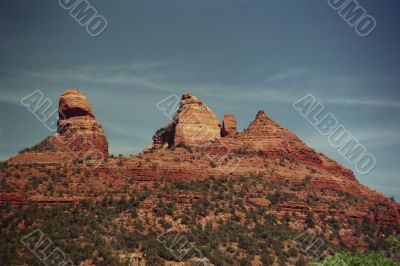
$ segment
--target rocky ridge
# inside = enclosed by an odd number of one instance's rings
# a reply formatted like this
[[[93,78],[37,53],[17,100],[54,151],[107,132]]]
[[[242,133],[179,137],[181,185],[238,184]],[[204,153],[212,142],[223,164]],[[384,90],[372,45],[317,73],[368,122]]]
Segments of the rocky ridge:
[[[64,116],[59,117],[59,132],[44,141],[43,147],[54,146],[52,151],[34,151],[24,152],[8,160],[6,170],[0,173],[8,182],[8,189],[0,201],[27,205],[29,201],[47,205],[77,202],[83,199],[101,201],[105,193],[114,193],[119,197],[130,197],[130,192],[148,189],[156,196],[158,188],[165,178],[171,182],[195,182],[213,180],[250,180],[251,186],[237,193],[244,193],[245,208],[251,209],[255,206],[265,208],[266,212],[281,217],[290,213],[297,216],[296,228],[301,228],[306,220],[307,213],[311,213],[317,217],[317,230],[322,230],[326,219],[338,219],[342,221],[350,218],[362,224],[367,220],[377,226],[400,226],[400,205],[383,195],[360,184],[350,170],[309,147],[294,134],[271,119],[264,111],[260,110],[254,119],[243,132],[237,131],[236,120],[233,115],[226,114],[221,127],[217,116],[198,98],[189,94],[183,95],[178,112],[169,124],[156,132],[152,147],[135,156],[120,157],[108,156],[108,146],[104,132],[99,125],[85,96],[75,90],[69,90],[62,95],[59,107]],[[84,162],[77,162],[73,156],[67,157],[65,147],[59,144],[58,138],[73,140],[77,133],[84,135],[105,155],[102,161],[95,167]],[[49,175],[54,179],[57,175],[69,182],[68,190],[71,195],[48,196],[48,187],[52,185]],[[24,191],[30,180],[15,177],[29,174],[44,182],[35,190]],[[143,205],[141,211],[151,216],[157,199],[150,197]],[[196,193],[182,195],[168,194],[168,198],[182,197],[188,202],[202,199],[203,195]],[[362,249],[367,244],[351,235],[346,235],[350,242]],[[65,191],[64,185],[55,183],[54,190]],[[7,175],[8,169],[14,169],[14,174]],[[231,190],[240,190],[236,186]]]

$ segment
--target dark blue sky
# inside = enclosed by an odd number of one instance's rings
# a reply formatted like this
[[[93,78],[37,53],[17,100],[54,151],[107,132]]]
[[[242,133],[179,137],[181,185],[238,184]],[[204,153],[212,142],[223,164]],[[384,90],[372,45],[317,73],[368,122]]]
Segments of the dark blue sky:
[[[314,94],[377,158],[377,168],[367,176],[357,176],[361,182],[398,200],[400,196],[399,162],[400,154],[400,75],[399,0],[359,0],[360,4],[377,20],[377,27],[371,35],[362,38],[323,0],[235,0],[127,1],[89,1],[108,22],[108,27],[99,37],[93,38],[54,0],[29,1],[15,0],[0,2],[0,53],[0,159],[6,159],[25,147],[35,144],[51,133],[19,103],[21,98],[38,88],[57,105],[59,95],[66,89],[74,86],[87,94],[99,120],[108,135],[111,152],[115,154],[135,154],[151,143],[151,135],[169,120],[155,107],[158,102],[172,93],[191,92],[202,99],[222,118],[224,112],[231,112],[237,117],[240,129],[245,128],[259,109],[263,109],[277,121],[297,134],[309,145],[337,160],[354,170],[316,130],[291,107],[293,102],[309,93]]]

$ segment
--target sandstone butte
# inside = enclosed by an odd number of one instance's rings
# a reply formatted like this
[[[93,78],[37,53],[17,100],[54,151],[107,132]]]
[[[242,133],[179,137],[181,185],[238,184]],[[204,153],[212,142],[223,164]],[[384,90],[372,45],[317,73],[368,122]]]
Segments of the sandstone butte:
[[[359,183],[352,171],[309,147],[294,134],[274,121],[262,110],[258,112],[254,119],[243,132],[238,132],[236,121],[233,115],[227,113],[221,123],[212,110],[196,97],[190,94],[183,94],[177,113],[170,123],[157,131],[153,137],[153,144],[147,149],[135,156],[116,157],[108,155],[108,144],[104,131],[96,119],[93,111],[86,97],[79,90],[71,89],[62,94],[59,103],[60,118],[58,122],[59,128],[57,133],[30,149],[24,151],[5,162],[9,165],[36,165],[41,169],[37,175],[60,164],[65,170],[66,175],[80,186],[75,192],[75,197],[87,197],[88,190],[100,192],[109,191],[110,181],[114,190],[122,190],[127,184],[127,177],[134,176],[137,183],[150,184],[162,178],[181,181],[204,180],[211,178],[239,178],[251,175],[257,175],[266,180],[272,180],[286,184],[306,184],[295,193],[298,199],[306,200],[311,195],[324,195],[326,200],[334,202],[338,194],[350,195],[362,199],[355,202],[345,202],[341,208],[330,207],[325,204],[309,205],[299,202],[287,201],[271,206],[262,194],[269,191],[265,191],[252,200],[269,207],[271,211],[280,214],[290,211],[299,213],[305,210],[361,220],[367,218],[373,223],[383,225],[400,225],[400,205],[380,193],[374,191]],[[2,193],[0,201],[19,202],[29,199],[38,202],[57,202],[57,198],[53,197],[46,201],[40,191],[23,193],[24,182],[9,176],[9,180],[17,189],[12,194]],[[76,176],[69,170],[77,167],[96,173],[95,177],[84,184],[80,184],[81,176]],[[76,158],[83,156],[95,148],[90,165],[80,164],[76,165]],[[100,166],[94,169],[89,168],[93,161],[98,162]],[[381,209],[377,212],[370,211],[377,206]],[[60,202],[67,201],[63,197]],[[65,145],[71,142],[75,145]]]
[[[67,89],[61,96],[59,102],[59,118],[57,124],[57,132],[29,150],[21,152],[19,155],[11,159],[10,162],[15,163],[37,162],[44,163],[58,163],[70,158],[102,158],[108,155],[108,142],[102,127],[97,121],[91,106],[88,101],[87,97],[82,93],[75,89]]]

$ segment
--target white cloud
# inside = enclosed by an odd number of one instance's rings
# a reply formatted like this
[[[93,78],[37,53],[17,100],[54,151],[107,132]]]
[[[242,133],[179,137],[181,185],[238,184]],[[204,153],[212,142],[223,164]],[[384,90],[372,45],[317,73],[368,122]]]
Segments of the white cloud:
[[[373,130],[369,129],[359,129],[355,130],[350,130],[350,133],[362,144],[368,149],[377,148],[381,148],[397,144],[400,144],[400,133],[395,129],[377,129]],[[317,150],[336,149],[330,145],[326,136],[322,136],[317,132],[314,134],[303,137],[305,141],[311,146]]]

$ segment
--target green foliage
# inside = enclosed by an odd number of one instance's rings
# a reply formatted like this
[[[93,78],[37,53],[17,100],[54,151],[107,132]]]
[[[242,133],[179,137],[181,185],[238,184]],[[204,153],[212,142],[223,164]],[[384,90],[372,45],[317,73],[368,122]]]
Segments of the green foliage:
[[[272,265],[274,262],[275,261],[273,257],[266,253],[263,253],[261,256],[261,261],[262,261],[264,265]]]
[[[11,192],[13,191],[13,187],[8,183],[6,178],[4,177],[3,176],[0,180],[0,188],[5,191],[7,192]]]
[[[313,262],[308,264],[308,266],[327,266],[336,265],[359,266],[396,266],[400,265],[400,260],[398,260],[386,257],[384,254],[377,252],[370,252],[368,253],[357,253],[353,254],[347,253],[338,253],[333,256],[327,257],[321,262]]]
[[[170,139],[171,133],[170,131],[166,131],[165,128],[161,128],[156,131],[152,138],[153,142],[159,141],[161,136],[161,142],[166,142]]]
[[[1,161],[0,164],[0,170],[3,171],[6,169],[7,169],[8,165],[7,162],[5,162]]]
[[[307,212],[307,215],[305,221],[307,225],[309,228],[313,228],[315,226],[315,222],[314,217],[312,213],[313,212]]]
[[[278,190],[274,193],[267,196],[267,197],[270,201],[272,205],[278,204],[278,203],[286,201],[297,201],[297,199],[296,197],[292,195]]]
[[[306,201],[284,187],[290,188],[287,183],[264,180],[258,174],[239,178],[213,178],[184,182],[160,178],[159,182],[139,187],[140,182],[133,177],[126,177],[126,187],[117,186],[106,192],[96,191],[96,200],[90,197],[76,205],[47,208],[40,208],[33,204],[26,208],[18,208],[14,206],[4,206],[0,221],[0,265],[39,265],[37,259],[25,250],[18,240],[23,235],[38,227],[77,264],[83,261],[92,260],[94,265],[124,265],[118,254],[131,254],[137,251],[142,253],[148,265],[164,265],[165,261],[177,261],[170,251],[157,241],[157,235],[180,224],[185,226],[184,232],[180,232],[192,244],[214,265],[250,265],[259,258],[263,265],[289,265],[304,266],[309,257],[302,252],[293,240],[300,233],[289,227],[289,222],[298,221],[294,213],[287,213],[281,218],[268,207],[262,207],[254,203],[249,199],[267,197],[275,204],[284,201]],[[342,227],[356,228],[360,237],[365,237],[367,250],[385,250],[387,257],[384,261],[380,252],[368,256],[375,265],[392,265],[399,253],[399,239],[392,237],[387,241],[383,236],[396,235],[397,228],[389,226],[375,227],[369,219],[365,219],[362,224],[356,219],[336,219],[326,215],[314,216],[312,212],[305,212],[307,225],[312,228],[317,221],[322,223],[324,232],[330,229],[333,242],[324,239],[335,250],[347,250],[346,246],[339,247],[333,244],[341,241],[338,231]],[[28,189],[36,188],[41,191],[58,193],[59,189],[65,186],[73,187],[78,177],[69,178],[67,174],[81,172],[79,166],[66,172],[60,166],[29,174]],[[358,258],[360,263],[347,265],[371,265]],[[85,172],[80,176],[96,175],[96,172]],[[18,172],[22,178],[27,175],[22,168]],[[84,185],[88,185],[87,177],[79,181]],[[342,253],[347,256],[360,257],[361,255],[353,255]],[[346,194],[341,194],[343,198],[350,197]],[[11,172],[11,176],[15,177],[16,172]],[[320,266],[330,264],[311,264]],[[6,184],[4,177],[2,183]]]
[[[201,191],[206,191],[210,188],[210,184],[208,183],[210,182],[198,180],[200,181],[195,180],[195,181],[188,182],[178,181],[173,182],[173,184],[175,187],[175,188],[179,190],[194,191],[200,192]]]
[[[389,255],[393,258],[400,260],[400,239],[399,235],[398,237],[391,236],[388,238],[388,242],[390,246]]]
[[[214,161],[210,161],[210,167],[215,168],[217,167],[217,165]]]

